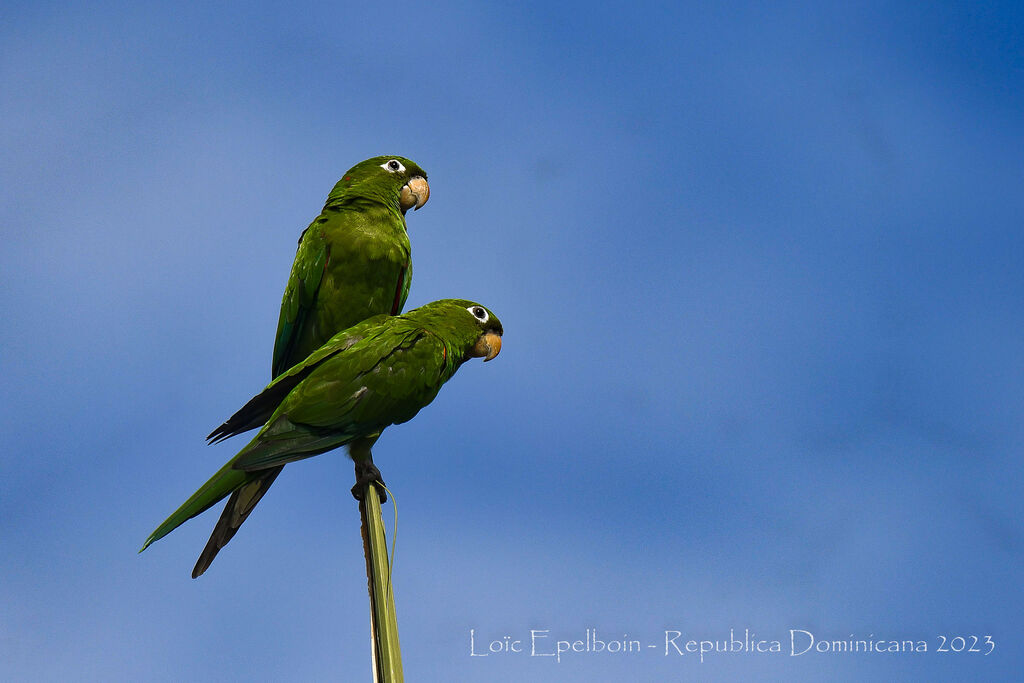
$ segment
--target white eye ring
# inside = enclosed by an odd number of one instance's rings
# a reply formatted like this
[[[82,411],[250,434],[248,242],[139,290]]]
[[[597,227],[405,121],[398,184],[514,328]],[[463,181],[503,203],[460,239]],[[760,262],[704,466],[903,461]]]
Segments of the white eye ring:
[[[380,165],[380,167],[386,170],[391,173],[396,173],[403,172],[406,170],[404,166],[401,162],[396,159],[392,159]]]
[[[481,306],[475,305],[467,308],[466,310],[472,314],[478,321],[482,323],[486,323],[489,319],[489,315],[487,311]]]

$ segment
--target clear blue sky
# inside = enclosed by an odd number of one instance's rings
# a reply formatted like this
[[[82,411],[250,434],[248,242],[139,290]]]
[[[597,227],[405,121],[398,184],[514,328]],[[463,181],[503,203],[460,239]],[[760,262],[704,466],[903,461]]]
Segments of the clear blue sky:
[[[410,156],[430,173],[431,202],[409,219],[415,269],[409,308],[445,296],[476,299],[494,310],[506,326],[504,352],[493,364],[467,363],[430,408],[382,437],[375,456],[400,505],[395,587],[406,674],[414,681],[839,680],[1005,680],[1020,674],[1024,372],[1024,12],[1020,3],[621,3],[281,3],[8,3],[0,11],[0,369],[3,377],[0,467],[0,678],[7,680],[366,680],[369,658],[365,579],[350,463],[341,451],[293,465],[201,580],[188,576],[218,514],[210,512],[136,556],[147,533],[242,445],[235,440],[209,448],[202,438],[268,381],[273,332],[296,241],[341,173],[377,153]],[[478,645],[547,628],[549,640],[642,640],[643,653],[471,657],[470,629]],[[925,640],[928,653],[789,653],[791,628],[825,639]],[[730,629],[781,642],[783,653],[663,654],[666,629],[695,640],[728,640]],[[937,653],[942,637],[992,636],[994,653]]]

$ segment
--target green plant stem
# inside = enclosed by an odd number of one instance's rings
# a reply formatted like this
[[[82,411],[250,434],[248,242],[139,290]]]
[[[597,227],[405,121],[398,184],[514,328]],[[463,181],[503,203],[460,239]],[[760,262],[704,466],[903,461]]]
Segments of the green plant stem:
[[[371,633],[373,641],[373,658],[375,681],[382,683],[400,683],[404,682],[394,601],[384,528],[379,496],[376,487],[372,485],[367,487],[363,501],[359,504],[370,601],[371,623]]]

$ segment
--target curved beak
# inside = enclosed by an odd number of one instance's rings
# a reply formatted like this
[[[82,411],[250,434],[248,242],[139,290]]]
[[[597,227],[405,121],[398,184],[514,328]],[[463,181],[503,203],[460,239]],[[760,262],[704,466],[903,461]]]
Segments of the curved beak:
[[[483,357],[485,362],[490,361],[498,355],[501,349],[501,336],[494,332],[489,332],[479,337],[470,353],[470,357]]]
[[[429,198],[429,186],[426,179],[421,176],[415,176],[410,179],[406,185],[401,188],[400,195],[400,204],[402,212],[405,213],[408,209],[413,208],[417,210],[423,206]]]

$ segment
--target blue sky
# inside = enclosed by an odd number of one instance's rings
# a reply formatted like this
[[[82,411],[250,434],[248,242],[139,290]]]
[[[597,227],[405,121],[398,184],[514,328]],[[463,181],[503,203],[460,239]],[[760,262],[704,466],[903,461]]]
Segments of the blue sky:
[[[408,220],[416,268],[408,308],[445,296],[478,299],[502,317],[506,344],[494,364],[469,363],[413,422],[388,430],[374,454],[400,505],[395,585],[405,669],[411,680],[1004,680],[1020,673],[1022,531],[1024,208],[1024,13],[1017,3],[622,4],[476,3],[317,5],[122,3],[13,3],[0,10],[0,300],[5,447],[0,455],[0,678],[18,680],[362,680],[370,670],[365,582],[350,464],[340,451],[292,466],[200,581],[188,575],[217,517],[211,511],[136,556],[147,533],[242,445],[205,446],[203,437],[268,381],[273,331],[296,240],[344,170],[369,155],[402,154],[430,174],[431,202]],[[561,660],[517,654],[471,657],[471,628],[478,646],[543,630],[554,640],[640,639],[642,654],[581,653]],[[783,643],[782,654],[664,655],[666,630],[697,640],[728,640],[730,629]],[[829,639],[926,640],[928,653],[788,653],[790,629]],[[993,638],[993,654],[936,652],[954,636]]]

